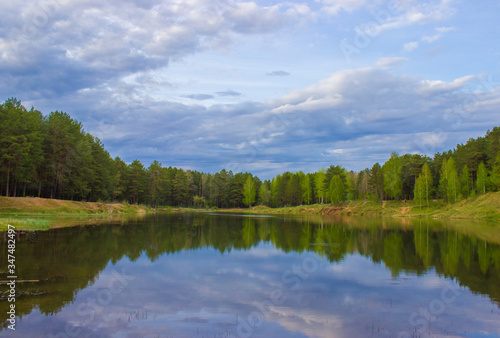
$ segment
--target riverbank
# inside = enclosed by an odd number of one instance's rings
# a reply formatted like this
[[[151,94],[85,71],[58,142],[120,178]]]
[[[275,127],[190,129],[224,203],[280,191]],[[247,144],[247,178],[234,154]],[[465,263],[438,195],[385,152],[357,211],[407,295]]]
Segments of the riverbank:
[[[0,197],[0,231],[6,231],[8,223],[15,226],[17,230],[45,230],[56,227],[72,226],[84,224],[95,224],[122,221],[130,217],[140,217],[152,212],[169,213],[202,212],[206,209],[162,207],[154,210],[143,205],[133,205],[117,203],[83,202],[37,198],[9,197]],[[420,217],[487,220],[500,221],[500,192],[490,193],[451,204],[447,204],[440,200],[429,201],[429,207],[418,205],[412,201],[385,201],[381,202],[367,201],[353,201],[336,205],[326,204],[319,204],[277,208],[271,208],[263,206],[235,209],[220,209],[216,212],[225,213],[239,213],[269,215],[287,214],[294,215],[311,215],[389,217]]]
[[[30,231],[39,230],[45,230],[56,227],[73,226],[83,224],[92,224],[107,223],[127,219],[131,217],[141,217],[148,213],[157,211],[162,212],[185,212],[190,209],[164,207],[154,210],[149,207],[142,205],[131,205],[124,203],[85,202],[37,198],[15,197],[0,197],[0,231],[5,231],[8,224],[15,226],[16,230],[26,230]]]
[[[88,214],[138,214],[147,212],[147,207],[138,205],[133,205],[118,203],[84,202],[41,198],[13,197],[0,197],[0,214],[51,214],[49,215],[79,214],[83,215]]]
[[[429,206],[424,205],[420,206],[413,201],[384,201],[380,202],[368,201],[353,201],[335,205],[327,204],[323,204],[305,205],[292,207],[272,208],[264,206],[257,206],[249,208],[237,209],[228,209],[218,210],[218,212],[243,213],[256,214],[290,214],[299,215],[304,214],[327,215],[375,216],[392,217],[421,217],[467,219],[490,220],[500,220],[500,192],[496,192],[478,196],[450,204],[445,203],[441,200],[435,200],[429,201]]]

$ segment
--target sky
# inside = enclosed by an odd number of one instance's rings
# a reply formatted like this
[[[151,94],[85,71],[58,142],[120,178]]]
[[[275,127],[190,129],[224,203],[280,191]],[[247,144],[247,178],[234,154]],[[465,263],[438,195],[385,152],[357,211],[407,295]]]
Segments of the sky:
[[[323,0],[306,1],[166,0],[46,0],[17,2],[0,0],[0,101],[15,96],[28,108],[32,106],[46,114],[57,110],[66,112],[83,124],[85,131],[100,138],[113,158],[117,156],[129,163],[138,158],[146,167],[155,159],[163,165],[214,173],[223,169],[253,173],[265,180],[286,171],[314,172],[323,167],[340,164],[348,170],[358,171],[387,160],[392,152],[430,155],[451,149],[500,125],[500,1],[485,0],[478,2],[459,0],[413,1]]]

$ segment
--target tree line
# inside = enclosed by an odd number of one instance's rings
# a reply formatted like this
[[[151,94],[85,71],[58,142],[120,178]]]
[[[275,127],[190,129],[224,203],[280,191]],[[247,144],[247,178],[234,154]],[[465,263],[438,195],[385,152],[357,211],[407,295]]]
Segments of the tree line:
[[[0,105],[0,193],[5,196],[33,196],[49,198],[92,201],[117,201],[155,206],[184,206],[230,208],[263,204],[271,207],[292,206],[317,203],[338,203],[348,200],[368,199],[373,200],[396,199],[413,199],[422,206],[428,205],[431,199],[441,198],[450,203],[490,191],[498,191],[500,187],[500,127],[495,127],[483,137],[473,138],[449,151],[435,154],[433,158],[417,154],[399,155],[395,153],[383,164],[376,163],[371,167],[358,172],[350,171],[339,165],[323,168],[314,173],[286,172],[271,179],[262,181],[250,173],[234,173],[224,169],[216,173],[207,173],[173,167],[167,167],[155,160],[146,168],[138,159],[128,164],[118,157],[113,159],[100,140],[84,130],[82,124],[65,112],[55,111],[46,116],[32,107],[29,111],[16,98],[10,98]]]

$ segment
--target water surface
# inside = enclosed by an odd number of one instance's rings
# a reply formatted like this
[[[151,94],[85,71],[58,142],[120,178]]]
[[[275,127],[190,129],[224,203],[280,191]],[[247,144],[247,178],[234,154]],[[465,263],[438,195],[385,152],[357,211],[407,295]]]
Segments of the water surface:
[[[366,218],[318,219],[224,215],[187,214],[183,215],[158,215],[122,223],[59,229],[19,236],[16,251],[18,279],[35,281],[17,284],[17,332],[6,329],[7,300],[2,297],[2,336],[31,337],[327,337],[362,337],[367,336],[412,337],[417,336],[500,337],[500,265],[499,226],[494,224],[440,222],[425,220],[371,220]],[[4,239],[0,256],[6,262],[7,247]],[[2,280],[6,280],[6,271],[2,270]]]

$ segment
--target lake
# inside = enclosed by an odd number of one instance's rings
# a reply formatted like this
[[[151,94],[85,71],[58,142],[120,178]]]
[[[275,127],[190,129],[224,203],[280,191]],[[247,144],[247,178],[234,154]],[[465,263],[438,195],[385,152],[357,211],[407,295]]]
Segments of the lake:
[[[361,337],[369,336],[406,337],[446,336],[463,337],[500,337],[500,228],[498,224],[447,220],[295,217],[283,216],[266,217],[195,213],[191,214],[155,215],[109,224],[72,227],[18,235],[16,250],[16,265],[18,279],[16,305],[17,323],[15,332],[7,328],[7,245],[6,238],[1,239],[2,278],[2,320],[0,336],[13,337]]]

